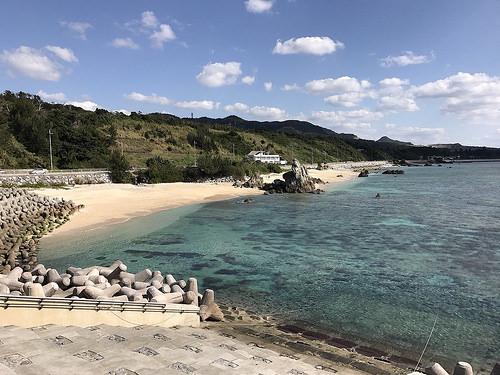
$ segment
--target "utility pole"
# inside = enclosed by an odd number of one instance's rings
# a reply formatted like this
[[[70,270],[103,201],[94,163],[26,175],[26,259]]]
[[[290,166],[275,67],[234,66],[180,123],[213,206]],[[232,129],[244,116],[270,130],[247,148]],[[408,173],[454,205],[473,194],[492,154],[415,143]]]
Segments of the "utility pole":
[[[194,165],[195,169],[197,166],[197,153],[196,144],[196,140],[194,140],[195,155],[193,156],[195,156]]]
[[[52,146],[52,138],[51,140],[53,133],[51,127],[48,131],[49,139],[49,143],[50,161],[50,170],[53,170],[53,163]]]
[[[311,165],[315,164],[314,163],[314,150],[315,149],[311,148]]]

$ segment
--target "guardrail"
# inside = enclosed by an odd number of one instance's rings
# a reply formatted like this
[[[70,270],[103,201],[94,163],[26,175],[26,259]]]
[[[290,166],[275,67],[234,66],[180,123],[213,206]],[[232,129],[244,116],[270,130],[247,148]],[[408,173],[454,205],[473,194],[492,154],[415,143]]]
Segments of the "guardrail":
[[[190,314],[199,314],[199,308],[193,305],[173,304],[166,304],[150,302],[127,302],[107,300],[96,300],[74,299],[51,297],[40,297],[20,296],[0,295],[0,308],[6,309],[11,308],[17,308],[50,309],[79,310],[133,312],[141,312],[145,313],[150,312]]]

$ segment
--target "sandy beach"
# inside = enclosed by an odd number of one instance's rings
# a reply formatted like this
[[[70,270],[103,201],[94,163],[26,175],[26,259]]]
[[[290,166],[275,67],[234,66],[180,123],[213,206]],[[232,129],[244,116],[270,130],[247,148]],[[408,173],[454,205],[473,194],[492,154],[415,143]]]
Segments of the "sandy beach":
[[[73,201],[77,204],[83,204],[85,207],[71,217],[70,221],[55,230],[50,236],[69,233],[73,231],[86,231],[107,225],[123,222],[132,218],[146,215],[163,210],[175,208],[182,206],[220,200],[230,199],[240,197],[260,195],[264,192],[257,189],[239,188],[233,187],[231,183],[207,183],[174,183],[136,186],[128,184],[115,184],[81,185],[65,189],[39,189],[37,193],[52,197],[59,197]],[[321,179],[330,186],[353,178],[358,174],[349,170],[311,170],[309,172],[311,176]],[[269,182],[277,178],[281,178],[281,174],[272,174],[264,176],[265,182]],[[324,185],[319,187],[325,189]]]

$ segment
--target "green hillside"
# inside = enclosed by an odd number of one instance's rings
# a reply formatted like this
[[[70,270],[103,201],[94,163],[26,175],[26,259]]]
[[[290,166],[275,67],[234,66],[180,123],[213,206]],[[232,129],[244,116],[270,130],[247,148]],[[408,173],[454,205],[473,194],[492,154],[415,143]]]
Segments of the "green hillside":
[[[14,168],[42,166],[46,168],[49,164],[49,128],[53,131],[52,141],[55,166],[60,169],[77,168],[106,167],[109,162],[111,151],[116,150],[122,152],[132,167],[144,167],[147,160],[155,156],[159,156],[181,166],[193,165],[195,159],[204,154],[215,154],[235,160],[242,160],[250,150],[264,150],[282,155],[287,161],[296,158],[304,162],[317,161],[326,162],[345,160],[364,160],[364,155],[339,138],[329,135],[303,134],[299,132],[287,132],[279,130],[247,130],[226,124],[203,122],[198,119],[182,119],[171,115],[133,113],[129,116],[100,110],[90,112],[76,107],[45,103],[39,97],[23,93],[16,94],[6,92],[0,96],[0,131],[1,136],[0,168]]]
[[[193,166],[196,159],[207,156],[220,158],[235,163],[240,162],[250,150],[263,150],[280,154],[286,161],[295,158],[304,163],[316,162],[355,161],[364,160],[419,159],[434,156],[466,158],[500,158],[500,149],[481,147],[434,147],[416,146],[403,142],[379,142],[360,139],[352,134],[339,134],[308,122],[296,120],[263,122],[245,120],[235,116],[218,119],[205,118],[189,119],[159,113],[143,114],[134,112],[129,116],[100,109],[90,112],[77,107],[43,102],[38,96],[7,91],[0,95],[0,168],[18,168],[49,167],[49,128],[53,131],[52,142],[55,167],[60,169],[77,168],[109,168],[112,151],[122,153],[132,167],[144,167],[150,158],[160,157],[178,167]]]

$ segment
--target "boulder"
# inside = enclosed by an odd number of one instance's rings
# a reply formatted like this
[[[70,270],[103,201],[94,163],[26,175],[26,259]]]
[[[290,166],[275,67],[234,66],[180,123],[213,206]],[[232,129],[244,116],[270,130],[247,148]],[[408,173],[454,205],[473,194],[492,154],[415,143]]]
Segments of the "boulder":
[[[358,177],[368,177],[369,175],[369,171],[365,169],[363,170],[359,173]]]
[[[270,193],[309,193],[317,191],[315,183],[319,181],[310,177],[306,168],[300,164],[298,160],[294,159],[292,162],[292,166],[291,170],[283,174],[283,180],[277,179],[273,183],[263,184],[262,189]]]

